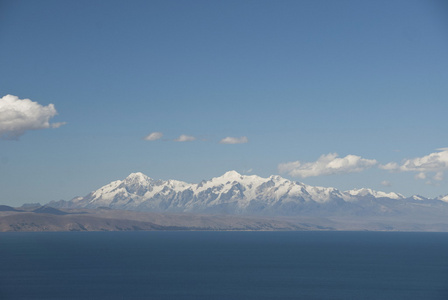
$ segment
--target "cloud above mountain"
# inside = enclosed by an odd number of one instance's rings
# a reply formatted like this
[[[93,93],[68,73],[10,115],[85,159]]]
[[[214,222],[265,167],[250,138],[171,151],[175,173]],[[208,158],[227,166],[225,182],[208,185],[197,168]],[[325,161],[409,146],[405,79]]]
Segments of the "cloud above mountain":
[[[374,159],[367,159],[354,155],[348,155],[344,157],[338,157],[338,153],[329,153],[329,154],[320,156],[318,160],[313,162],[305,162],[297,161],[278,164],[278,171],[281,173],[285,173],[291,176],[304,178],[308,177],[326,175],[360,172],[373,166],[379,163]]]
[[[248,138],[245,136],[241,136],[243,137],[228,137],[224,138],[219,142],[222,144],[235,144],[248,143]]]
[[[417,172],[435,172],[444,170],[448,169],[448,148],[440,148],[435,152],[425,156],[405,160],[400,164],[393,162],[389,163],[385,165],[381,165],[380,168],[386,170],[402,172],[412,171]]]
[[[435,150],[439,151],[437,152],[431,153],[428,155],[405,160],[400,164],[393,162],[388,163],[384,165],[379,166],[381,169],[386,170],[393,172],[418,172],[415,176],[416,179],[426,179],[428,175],[426,174],[429,172],[436,174],[431,179],[439,181],[443,180],[443,171],[448,170],[448,148],[440,148]]]
[[[149,134],[145,137],[144,136],[144,140],[149,141],[153,141],[158,140],[163,137],[163,133],[159,132],[153,132]]]
[[[181,134],[183,135],[181,135],[176,139],[174,139],[174,141],[179,142],[187,142],[196,140],[196,137],[189,135]]]
[[[391,182],[390,182],[386,180],[385,180],[381,182],[381,185],[387,187],[391,187],[392,186]]]
[[[27,131],[51,128],[57,128],[65,124],[65,122],[54,123],[50,123],[50,119],[57,115],[57,111],[52,103],[46,106],[40,105],[40,104],[29,99],[20,99],[16,96],[12,95],[6,95],[0,99],[0,138],[5,139],[17,139]]]

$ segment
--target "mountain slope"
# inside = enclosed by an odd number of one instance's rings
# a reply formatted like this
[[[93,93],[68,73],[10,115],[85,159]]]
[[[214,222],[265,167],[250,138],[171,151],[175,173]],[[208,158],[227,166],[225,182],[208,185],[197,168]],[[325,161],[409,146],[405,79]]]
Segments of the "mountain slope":
[[[447,196],[434,199],[429,199],[419,196],[407,198],[400,194],[379,192],[368,189],[360,189],[345,191],[340,191],[334,188],[316,187],[293,181],[277,176],[272,176],[265,178],[254,175],[248,176],[240,174],[234,171],[229,171],[223,175],[197,184],[191,184],[174,180],[155,180],[141,173],[133,173],[123,180],[114,181],[83,197],[77,197],[69,201],[51,202],[51,206],[64,208],[92,208],[105,207],[128,210],[160,212],[176,212],[255,215],[282,216],[308,215],[313,216],[353,216],[392,215],[439,214],[448,213]]]

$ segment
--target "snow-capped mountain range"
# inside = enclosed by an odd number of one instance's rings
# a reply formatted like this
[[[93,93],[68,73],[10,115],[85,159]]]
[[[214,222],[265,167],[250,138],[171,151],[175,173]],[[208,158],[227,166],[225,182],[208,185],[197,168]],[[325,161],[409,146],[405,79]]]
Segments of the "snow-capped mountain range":
[[[242,175],[234,171],[229,171],[223,175],[197,184],[192,184],[175,180],[155,180],[139,172],[131,174],[123,180],[114,181],[83,197],[77,197],[69,201],[50,202],[49,206],[65,208],[90,208],[107,207],[115,209],[161,212],[175,212],[229,214],[292,216],[296,215],[331,216],[337,215],[346,216],[354,215],[358,216],[369,215],[395,215],[418,211],[448,211],[448,195],[430,199],[420,196],[414,196],[407,198],[397,193],[388,193],[366,189],[358,189],[343,191],[333,188],[311,186],[274,175],[268,178],[264,178],[254,175]]]

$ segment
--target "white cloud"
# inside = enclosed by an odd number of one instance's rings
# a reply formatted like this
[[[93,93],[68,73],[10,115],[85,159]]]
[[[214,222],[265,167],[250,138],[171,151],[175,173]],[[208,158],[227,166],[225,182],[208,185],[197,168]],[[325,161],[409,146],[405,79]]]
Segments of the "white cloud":
[[[399,167],[399,165],[398,164],[394,162],[389,162],[391,163],[388,163],[384,165],[379,165],[379,168],[385,170],[393,171],[398,169]]]
[[[145,137],[144,136],[144,140],[149,141],[154,141],[159,139],[162,138],[163,134],[164,133],[158,132],[153,132],[151,133]]]
[[[51,128],[57,128],[61,127],[61,126],[66,124],[66,122],[59,122],[50,124],[51,126]]]
[[[437,172],[434,176],[433,179],[438,181],[442,181],[444,179],[444,175],[443,172],[439,171],[441,172]]]
[[[381,182],[381,186],[382,185],[386,187],[388,187],[392,186],[391,182],[390,182],[386,180],[385,180]]]
[[[29,99],[20,99],[16,96],[12,95],[6,95],[0,99],[0,138],[7,139],[16,139],[29,130],[34,130],[52,128],[57,128],[65,124],[64,122],[50,124],[49,120],[58,114],[53,104],[43,106],[36,102],[34,102]]]
[[[245,136],[241,136],[243,137],[228,137],[224,138],[219,142],[222,144],[235,144],[248,143],[248,138]]]
[[[173,141],[180,142],[185,142],[197,140],[196,139],[194,136],[185,135],[183,134],[181,135],[176,139]]]
[[[286,173],[292,176],[305,178],[313,176],[328,175],[344,173],[360,172],[377,164],[377,161],[373,159],[365,159],[359,156],[353,155],[348,155],[342,158],[339,158],[337,153],[331,153],[326,155],[322,155],[317,161],[313,162],[303,163],[299,161],[285,163],[279,164],[278,169],[280,173]]]
[[[438,182],[436,182],[429,180],[425,182],[425,184],[430,186],[439,187],[440,185],[440,183]]]
[[[431,153],[428,155],[405,160],[400,164],[393,162],[389,163],[385,165],[380,165],[380,168],[394,172],[419,172],[415,176],[416,179],[427,179],[427,172],[432,172],[436,173],[432,179],[440,181],[443,180],[443,171],[448,169],[448,148],[440,148],[435,150],[439,151],[437,152]]]
[[[421,172],[417,174],[413,177],[416,179],[426,179],[426,174],[423,172]]]

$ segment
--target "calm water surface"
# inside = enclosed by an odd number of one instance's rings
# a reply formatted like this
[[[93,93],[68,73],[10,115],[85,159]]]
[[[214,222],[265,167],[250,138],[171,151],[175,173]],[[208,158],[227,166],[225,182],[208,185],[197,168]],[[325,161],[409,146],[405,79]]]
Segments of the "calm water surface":
[[[208,299],[212,300],[245,299],[423,299],[448,299],[448,233],[351,232],[68,232],[64,233],[0,233],[0,299]]]

